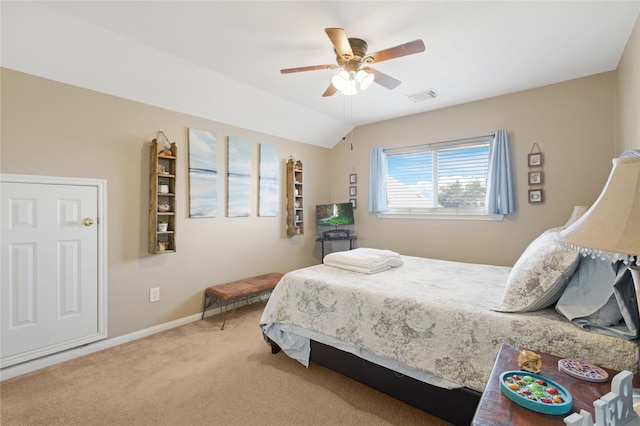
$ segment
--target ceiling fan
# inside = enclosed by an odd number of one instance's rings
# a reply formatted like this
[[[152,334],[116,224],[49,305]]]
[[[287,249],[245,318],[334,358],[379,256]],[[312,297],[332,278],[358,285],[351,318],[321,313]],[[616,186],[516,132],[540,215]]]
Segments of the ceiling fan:
[[[368,44],[363,40],[356,38],[347,38],[342,28],[326,28],[325,31],[333,44],[337,64],[330,64],[281,69],[281,73],[286,74],[309,71],[342,68],[341,72],[332,78],[332,82],[323,94],[323,97],[332,96],[339,90],[346,95],[357,94],[356,81],[362,90],[366,89],[374,81],[386,88],[392,90],[402,82],[390,76],[372,68],[367,65],[422,52],[426,49],[423,41],[419,39],[367,55]]]

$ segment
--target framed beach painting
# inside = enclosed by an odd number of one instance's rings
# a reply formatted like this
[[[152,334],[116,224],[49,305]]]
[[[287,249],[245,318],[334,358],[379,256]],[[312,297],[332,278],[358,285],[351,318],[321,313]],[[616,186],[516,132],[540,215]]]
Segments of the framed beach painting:
[[[279,151],[277,147],[260,143],[259,188],[258,215],[264,217],[277,217],[279,214],[280,198],[280,166]]]
[[[250,142],[240,138],[228,136],[227,157],[227,217],[248,217],[250,214],[250,192],[251,182],[250,178],[251,166],[251,161]]]
[[[217,216],[217,139],[216,133],[208,131],[193,129],[190,128],[188,133],[189,153],[189,217],[195,218],[202,217],[213,217]]]

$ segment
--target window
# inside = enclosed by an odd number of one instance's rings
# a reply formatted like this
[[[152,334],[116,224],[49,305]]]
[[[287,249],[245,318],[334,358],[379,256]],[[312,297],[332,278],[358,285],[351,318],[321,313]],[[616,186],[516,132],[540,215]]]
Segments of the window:
[[[388,165],[386,178],[387,184],[387,192],[388,214],[437,214],[454,215],[483,214],[489,168],[489,154],[493,135],[456,141],[428,144],[402,148],[386,149]]]

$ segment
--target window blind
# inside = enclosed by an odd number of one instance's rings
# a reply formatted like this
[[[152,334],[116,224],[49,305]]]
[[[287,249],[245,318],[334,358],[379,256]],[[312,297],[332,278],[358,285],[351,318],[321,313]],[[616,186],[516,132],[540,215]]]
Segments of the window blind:
[[[387,149],[386,153],[388,160],[387,187],[388,211],[398,213],[425,212],[436,210],[462,210],[466,211],[482,209],[484,204],[489,163],[489,151],[493,135],[450,142],[426,144],[402,148]]]

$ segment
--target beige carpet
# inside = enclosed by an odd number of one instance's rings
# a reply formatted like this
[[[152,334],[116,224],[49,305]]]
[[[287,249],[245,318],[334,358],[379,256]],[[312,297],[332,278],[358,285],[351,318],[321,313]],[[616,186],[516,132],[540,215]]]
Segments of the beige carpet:
[[[0,383],[1,426],[26,425],[430,425],[445,426],[445,422],[316,364],[306,368],[282,353],[272,355],[262,336],[258,323],[264,304],[259,303],[240,309],[228,320],[224,330],[220,330],[220,317],[213,317],[8,380]]]

